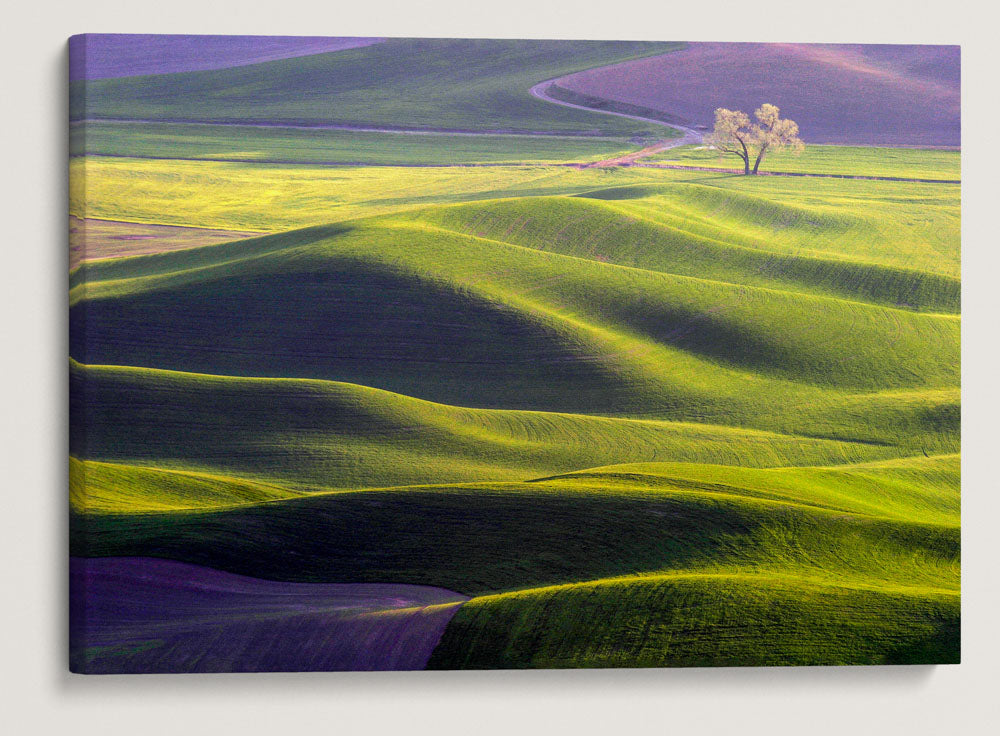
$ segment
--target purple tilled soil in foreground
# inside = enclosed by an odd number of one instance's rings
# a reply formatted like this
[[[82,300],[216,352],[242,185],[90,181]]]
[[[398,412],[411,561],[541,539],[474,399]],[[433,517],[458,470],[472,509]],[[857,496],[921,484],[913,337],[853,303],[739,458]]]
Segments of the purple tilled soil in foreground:
[[[70,38],[70,80],[111,78],[219,69],[314,54],[330,52],[370,45],[381,40],[377,38],[334,37],[229,36],[129,34],[84,34]]]
[[[798,122],[805,142],[873,145],[960,146],[960,51],[958,46],[770,44],[756,43],[693,43],[681,51],[580,72],[557,80],[558,86],[577,93],[654,109],[672,115],[684,124],[712,126],[715,108],[741,109],[749,113],[765,102],[778,105],[783,115]]]
[[[467,597],[447,590],[427,586],[384,584],[321,584],[277,582],[236,575],[194,565],[151,558],[71,558],[71,669],[80,673],[106,673],[409,670],[424,668],[446,625]]]

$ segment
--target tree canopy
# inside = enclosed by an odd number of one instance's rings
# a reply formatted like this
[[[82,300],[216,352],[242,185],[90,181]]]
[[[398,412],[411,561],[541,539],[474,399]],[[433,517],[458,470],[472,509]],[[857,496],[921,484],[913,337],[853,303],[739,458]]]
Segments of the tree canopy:
[[[765,102],[754,113],[757,122],[752,122],[749,116],[742,111],[719,108],[715,110],[715,123],[713,131],[705,138],[705,142],[722,152],[734,154],[740,157],[744,164],[744,175],[758,174],[760,165],[768,151],[786,148],[801,152],[805,145],[798,136],[798,125],[794,121],[781,118],[779,107]]]

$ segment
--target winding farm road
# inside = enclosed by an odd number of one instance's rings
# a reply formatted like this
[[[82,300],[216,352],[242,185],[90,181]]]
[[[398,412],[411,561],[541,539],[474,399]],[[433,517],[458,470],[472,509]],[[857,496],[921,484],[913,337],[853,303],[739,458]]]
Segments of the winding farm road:
[[[690,144],[701,143],[703,139],[703,134],[692,128],[651,118],[620,112],[589,107],[557,99],[548,95],[547,91],[557,80],[551,79],[536,84],[529,89],[529,93],[536,98],[551,103],[575,109],[627,118],[633,120],[667,126],[681,131],[683,135],[678,138],[665,139],[653,145],[632,153],[618,157],[586,164],[583,168],[620,166],[634,164],[644,158],[669,149]]]
[[[70,122],[71,127],[86,123],[181,124],[213,127],[217,126],[301,130],[336,130],[358,132],[409,135],[468,136],[482,136],[598,138],[604,137],[590,133],[554,132],[548,131],[476,130],[440,128],[415,128],[333,123],[305,125],[261,120],[239,121],[212,121],[175,118],[151,119],[125,118],[88,118]],[[682,137],[666,139],[655,145],[628,155],[621,159],[629,163],[659,151],[679,146],[701,142],[703,134],[692,128],[647,117],[589,107],[564,101],[548,96],[545,91],[558,80],[551,79],[537,83],[529,89],[529,93],[536,98],[550,103],[594,113],[611,115],[673,128],[682,131]]]

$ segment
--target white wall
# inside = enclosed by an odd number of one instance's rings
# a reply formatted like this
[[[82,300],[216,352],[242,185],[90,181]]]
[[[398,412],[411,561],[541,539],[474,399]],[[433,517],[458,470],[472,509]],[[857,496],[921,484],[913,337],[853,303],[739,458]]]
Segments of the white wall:
[[[998,519],[1000,484],[990,467],[998,452],[996,375],[998,304],[998,230],[990,224],[1000,208],[995,147],[997,12],[975,2],[836,0],[816,9],[805,3],[754,0],[735,7],[714,3],[625,0],[500,0],[480,9],[474,0],[395,1],[372,0],[164,0],[157,2],[94,0],[8,4],[4,9],[3,68],[2,244],[3,404],[0,528],[3,603],[0,607],[0,728],[7,733],[136,734],[393,733],[636,733],[967,734],[991,732],[998,724]],[[66,245],[65,37],[78,32],[150,32],[720,40],[962,43],[964,80],[964,346],[964,641],[962,666],[938,667],[374,674],[370,675],[74,677],[65,672]]]

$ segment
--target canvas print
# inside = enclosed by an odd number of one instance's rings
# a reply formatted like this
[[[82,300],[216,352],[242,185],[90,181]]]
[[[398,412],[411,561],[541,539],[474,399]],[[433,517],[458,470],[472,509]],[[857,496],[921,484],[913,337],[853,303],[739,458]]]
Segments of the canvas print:
[[[957,46],[88,34],[70,40],[70,668],[79,673],[142,673],[901,664],[957,663],[960,658],[960,50]]]

